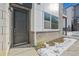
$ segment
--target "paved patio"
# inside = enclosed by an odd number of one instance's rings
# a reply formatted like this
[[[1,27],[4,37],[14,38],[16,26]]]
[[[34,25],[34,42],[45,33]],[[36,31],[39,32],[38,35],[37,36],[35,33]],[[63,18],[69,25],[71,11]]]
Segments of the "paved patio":
[[[16,48],[11,48],[8,54],[8,56],[38,56],[37,52],[36,51],[33,47],[27,47],[24,45],[25,46],[14,47]]]
[[[77,41],[69,48],[60,56],[79,56],[79,40]]]

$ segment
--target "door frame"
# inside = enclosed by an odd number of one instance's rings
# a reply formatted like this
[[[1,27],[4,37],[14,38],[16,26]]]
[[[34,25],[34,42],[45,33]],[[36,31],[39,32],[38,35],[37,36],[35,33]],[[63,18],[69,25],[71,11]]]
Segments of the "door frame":
[[[14,47],[14,42],[13,44],[14,38],[14,9],[18,9],[26,11],[29,11],[28,15],[29,13],[29,15],[28,19],[29,17],[28,22],[28,44],[31,44],[30,39],[30,23],[31,17],[30,19],[31,15],[31,9],[25,8],[27,7],[22,8],[20,8],[24,6],[19,7],[21,6],[18,7],[12,6],[13,10],[12,15],[12,27],[13,27],[12,31],[12,35],[10,36],[12,36],[11,43],[11,47]]]

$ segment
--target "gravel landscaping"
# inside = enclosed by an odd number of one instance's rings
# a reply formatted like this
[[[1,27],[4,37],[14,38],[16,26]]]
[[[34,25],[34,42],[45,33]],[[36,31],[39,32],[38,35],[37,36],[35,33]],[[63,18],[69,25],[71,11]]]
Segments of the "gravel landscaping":
[[[77,41],[76,39],[64,38],[64,42],[62,43],[57,43],[56,41],[54,46],[50,46],[49,44],[45,43],[44,42],[45,45],[46,46],[37,50],[38,55],[43,56],[59,56],[65,51],[72,45]]]

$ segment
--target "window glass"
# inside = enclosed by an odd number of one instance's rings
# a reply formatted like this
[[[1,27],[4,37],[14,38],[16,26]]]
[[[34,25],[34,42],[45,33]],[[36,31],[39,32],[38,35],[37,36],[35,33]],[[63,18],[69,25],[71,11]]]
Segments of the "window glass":
[[[58,17],[57,17],[53,15],[51,15],[45,12],[44,15],[44,28],[47,29],[58,29]]]
[[[50,29],[50,14],[46,13],[44,13],[44,28],[46,29]]]
[[[52,15],[51,18],[51,29],[58,29],[58,17]]]
[[[44,13],[44,20],[50,21],[50,14],[46,13]]]

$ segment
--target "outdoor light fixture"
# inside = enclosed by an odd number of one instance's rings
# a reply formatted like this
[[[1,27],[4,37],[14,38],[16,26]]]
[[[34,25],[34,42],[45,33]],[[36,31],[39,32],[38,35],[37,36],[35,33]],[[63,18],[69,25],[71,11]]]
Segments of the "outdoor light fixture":
[[[62,16],[63,19],[68,17],[65,15]]]

